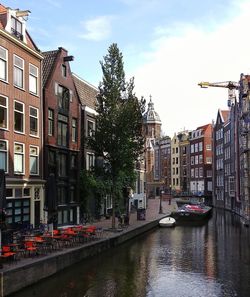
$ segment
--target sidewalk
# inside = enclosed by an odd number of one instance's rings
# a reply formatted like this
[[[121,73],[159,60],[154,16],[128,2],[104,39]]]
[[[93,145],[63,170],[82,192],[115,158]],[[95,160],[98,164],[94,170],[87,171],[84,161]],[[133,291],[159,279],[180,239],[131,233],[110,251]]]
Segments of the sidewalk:
[[[159,198],[155,198],[153,199],[148,199],[148,205],[146,211],[146,219],[144,220],[137,220],[137,212],[130,213],[129,220],[129,226],[125,228],[127,229],[136,228],[136,227],[144,224],[161,218],[171,214],[172,211],[177,207],[176,203],[174,199],[171,200],[171,205],[169,205],[169,200],[162,200],[162,212],[163,213],[159,214],[160,206],[160,200]],[[112,227],[111,217],[110,219],[107,219],[103,218],[99,221],[97,221],[90,224],[92,224],[96,226],[104,229],[108,229]],[[116,217],[116,228],[118,225],[118,221]]]

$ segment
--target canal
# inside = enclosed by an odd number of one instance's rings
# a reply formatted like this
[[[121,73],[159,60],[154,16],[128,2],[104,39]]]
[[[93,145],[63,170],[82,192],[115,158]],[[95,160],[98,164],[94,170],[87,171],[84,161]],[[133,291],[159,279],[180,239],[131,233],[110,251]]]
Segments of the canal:
[[[157,228],[146,234],[117,248],[112,249],[90,259],[84,261],[67,269],[48,279],[10,296],[14,297],[43,297],[47,296],[58,297],[109,297],[114,296],[125,297],[190,297],[231,296],[250,297],[250,228],[243,227],[239,218],[227,212],[214,210],[213,214],[209,221],[201,225],[193,224],[178,225],[174,228]]]

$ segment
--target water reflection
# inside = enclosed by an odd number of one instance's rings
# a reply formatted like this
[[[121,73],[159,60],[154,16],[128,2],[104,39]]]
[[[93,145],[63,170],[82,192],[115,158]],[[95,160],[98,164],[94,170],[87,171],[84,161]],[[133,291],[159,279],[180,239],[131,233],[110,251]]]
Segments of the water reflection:
[[[221,211],[214,211],[213,215],[209,222],[202,225],[186,225],[177,226],[173,229],[159,228],[141,237],[118,248],[110,250],[97,256],[92,259],[86,260],[62,272],[51,278],[14,295],[16,297],[33,296],[42,297],[46,296],[61,297],[81,297],[85,296],[92,297],[124,296],[135,297],[156,297],[166,296],[170,297],[217,296],[233,296],[246,297],[250,296],[250,238],[249,229],[242,226],[240,219],[227,212]]]

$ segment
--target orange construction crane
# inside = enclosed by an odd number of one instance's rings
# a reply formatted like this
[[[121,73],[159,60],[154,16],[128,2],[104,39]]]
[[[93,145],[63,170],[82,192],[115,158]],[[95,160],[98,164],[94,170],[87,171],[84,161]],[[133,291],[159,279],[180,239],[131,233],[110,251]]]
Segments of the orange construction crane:
[[[201,82],[197,84],[202,88],[215,87],[229,88],[228,89],[228,107],[229,107],[236,101],[236,97],[235,90],[238,90],[239,88],[239,84],[238,82],[230,81],[227,81],[223,82],[216,82],[212,83],[206,82]]]

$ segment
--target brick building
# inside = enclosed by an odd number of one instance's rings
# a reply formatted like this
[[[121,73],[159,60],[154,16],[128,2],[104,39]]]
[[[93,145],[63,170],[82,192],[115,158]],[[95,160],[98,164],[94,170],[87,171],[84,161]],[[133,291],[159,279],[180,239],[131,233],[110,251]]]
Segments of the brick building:
[[[70,68],[70,63],[73,59],[64,48],[60,47],[56,50],[49,51],[43,53],[44,57],[43,66],[43,86],[44,104],[43,108],[44,116],[44,169],[45,179],[48,180],[46,195],[46,206],[48,210],[48,219],[57,221],[58,225],[62,225],[75,223],[79,223],[80,216],[79,197],[79,184],[80,160],[80,136],[81,106],[76,91]],[[48,181],[52,179],[51,185]]]
[[[0,4],[0,168],[4,170],[6,175],[7,200],[6,209],[6,221],[8,225],[14,228],[20,224],[27,225],[31,224],[35,226],[39,225],[40,221],[44,219],[43,215],[44,193],[43,166],[43,151],[42,108],[43,105],[41,93],[41,63],[43,56],[31,38],[26,29],[26,22],[29,12],[16,9],[7,8]]]
[[[199,127],[191,132],[190,139],[190,192],[196,196],[205,198],[206,202],[212,203],[212,124],[208,124],[203,126]]]

